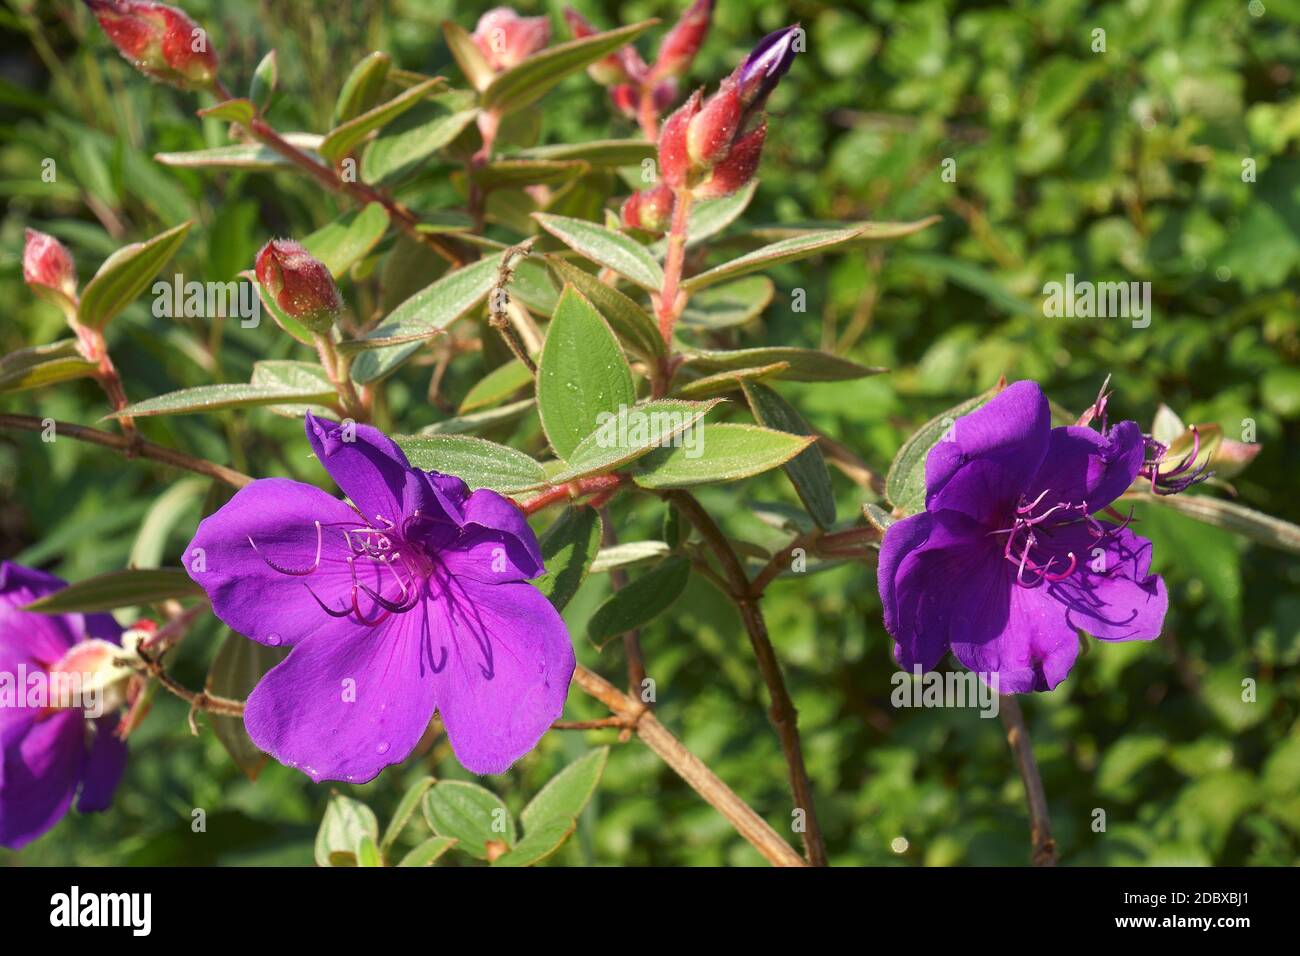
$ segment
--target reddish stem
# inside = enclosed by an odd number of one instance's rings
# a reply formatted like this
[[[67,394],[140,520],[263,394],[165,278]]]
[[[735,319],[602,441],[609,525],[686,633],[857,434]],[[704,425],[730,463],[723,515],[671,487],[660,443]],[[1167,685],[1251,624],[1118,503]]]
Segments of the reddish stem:
[[[516,505],[526,514],[530,515],[550,505],[565,501],[577,500],[588,495],[598,495],[602,505],[626,479],[626,475],[602,475],[577,480],[554,486],[525,501],[517,501]]]

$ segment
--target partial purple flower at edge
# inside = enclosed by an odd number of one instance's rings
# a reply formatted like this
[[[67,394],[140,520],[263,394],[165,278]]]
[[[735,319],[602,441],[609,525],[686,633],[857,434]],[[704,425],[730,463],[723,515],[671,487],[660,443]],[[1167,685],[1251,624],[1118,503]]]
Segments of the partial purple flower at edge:
[[[244,724],[254,742],[282,763],[300,769],[313,778],[363,782],[412,753],[437,708],[459,762],[476,774],[501,773],[532,748],[561,713],[576,661],[564,622],[545,596],[526,581],[544,572],[537,540],[517,506],[489,489],[470,490],[460,478],[412,468],[398,446],[374,427],[330,422],[307,415],[306,432],[316,456],[351,501],[350,505],[310,485],[279,478],[256,480],[201,524],[185,555],[191,577],[208,591],[215,614],[237,632],[265,645],[292,647],[289,656],[263,677],[247,701]]]
[[[109,806],[125,766],[127,748],[113,733],[117,718],[107,713],[89,722],[81,710],[25,707],[6,699],[0,707],[0,846],[16,850],[45,833],[67,813],[75,796],[79,812],[100,812]],[[16,680],[19,673],[32,674],[37,667],[50,672],[69,660],[74,648],[91,639],[120,644],[121,629],[109,615],[47,615],[22,611],[22,607],[66,585],[60,578],[8,562],[0,562],[0,671]]]
[[[895,656],[903,669],[933,669],[948,651],[984,679],[996,674],[996,689],[1005,694],[1052,690],[1068,675],[1078,652],[1077,628],[1103,640],[1153,639],[1159,635],[1167,608],[1167,591],[1160,577],[1148,574],[1152,545],[1125,526],[1093,517],[1120,496],[1144,468],[1145,439],[1135,422],[1124,421],[1100,433],[1084,426],[1051,427],[1049,403],[1036,382],[1013,383],[981,408],[955,421],[951,440],[940,440],[926,461],[926,510],[891,525],[883,539],[877,575],[887,629],[895,641]]]

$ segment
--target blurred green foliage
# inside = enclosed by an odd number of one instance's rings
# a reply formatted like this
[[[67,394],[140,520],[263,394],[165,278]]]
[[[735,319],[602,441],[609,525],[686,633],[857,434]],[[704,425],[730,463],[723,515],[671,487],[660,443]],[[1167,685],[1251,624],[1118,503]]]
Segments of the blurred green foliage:
[[[778,295],[760,321],[720,342],[822,346],[894,373],[856,382],[782,388],[809,420],[880,469],[921,421],[1005,376],[1037,378],[1062,406],[1082,409],[1113,374],[1112,415],[1149,424],[1159,402],[1239,439],[1245,419],[1256,423],[1263,453],[1234,483],[1243,504],[1300,522],[1300,338],[1295,280],[1300,269],[1300,6],[1295,0],[963,3],[938,0],[833,4],[802,0],[720,0],[712,32],[689,79],[714,84],[764,32],[799,19],[809,46],[774,95],[760,186],[745,223],[943,217],[941,224],[906,242],[773,270]],[[1083,864],[1293,864],[1300,835],[1300,563],[1166,511],[1138,515],[1172,595],[1164,637],[1151,643],[1090,644],[1066,683],[1025,703],[1063,862]],[[347,208],[292,174],[213,173],[160,167],[151,155],[225,143],[223,124],[194,118],[194,98],[141,80],[111,49],[79,4],[9,0],[3,9],[0,264],[0,352],[55,339],[62,319],[23,288],[18,255],[27,224],[59,235],[76,253],[83,281],[116,245],[197,218],[173,271],[218,281],[234,277],[270,235],[307,233]],[[859,564],[777,582],[766,601],[770,630],[788,673],[832,860],[838,864],[1024,864],[1029,858],[1024,794],[998,723],[969,710],[894,710],[888,702],[894,666],[870,567]],[[0,862],[31,863],[311,863],[313,835],[330,790],[274,763],[249,784],[210,732],[192,740],[181,703],[166,697],[131,742],[132,763],[111,813],[67,819],[49,836]],[[178,475],[69,442],[0,435],[0,554],[76,579],[126,565],[134,550],[174,564],[200,512],[201,495],[183,498],[165,541],[138,543],[142,518]],[[488,4],[194,0],[185,9],[212,31],[229,87],[242,91],[265,50],[278,49],[281,89],[270,115],[280,129],[323,130],[347,68],[369,49],[386,49],[406,68],[457,76],[437,24],[449,16],[468,28]],[[733,611],[697,576],[683,597],[642,635],[663,721],[778,829],[789,832],[785,771],[751,653]],[[755,864],[758,855],[642,745],[615,746],[603,781],[574,838],[549,864]],[[213,380],[245,381],[253,360],[291,356],[295,347],[268,323],[253,331],[154,318],[143,300],[114,321],[109,340],[133,400]],[[296,423],[254,410],[148,421],[149,437],[248,470],[324,483]],[[1039,303],[1044,282],[1077,278],[1151,281],[1155,320],[1144,330],[1119,319],[1044,319]],[[582,75],[553,91],[539,108],[544,143],[635,135]],[[552,733],[508,775],[488,782],[516,813],[552,774],[612,732]],[[781,473],[700,496],[731,532],[779,548],[784,536],[755,520],[752,501],[796,501]],[[0,400],[0,409],[91,423],[106,411],[94,385],[77,383]],[[429,769],[442,779],[465,778],[442,738],[430,754],[353,791],[386,819],[407,785]],[[344,287],[360,315],[430,282],[435,266],[415,256],[373,285]],[[407,368],[390,389],[392,418],[410,432],[447,414],[425,402],[428,366]],[[580,637],[609,584],[594,576],[566,611],[583,662],[614,676],[623,669],[617,643],[599,655]],[[677,12],[666,0],[586,1],[576,5],[602,28]],[[183,646],[174,672],[197,687],[221,635],[212,620]],[[422,211],[457,203],[446,169],[428,168],[401,195]],[[454,361],[443,391],[458,399],[499,356]],[[625,540],[658,536],[662,510],[646,502],[618,530]],[[857,512],[865,493],[836,473],[840,520]],[[548,12],[561,37],[561,3],[521,2],[523,12]],[[536,447],[535,425],[495,437]],[[599,708],[572,694],[572,717],[600,717]],[[1241,703],[1242,678],[1258,681],[1258,702]],[[207,810],[206,834],[191,833],[194,807]],[[40,180],[43,159],[56,160],[57,182]],[[1106,832],[1092,830],[1095,808],[1106,811]],[[942,178],[944,159],[955,160],[955,183]]]

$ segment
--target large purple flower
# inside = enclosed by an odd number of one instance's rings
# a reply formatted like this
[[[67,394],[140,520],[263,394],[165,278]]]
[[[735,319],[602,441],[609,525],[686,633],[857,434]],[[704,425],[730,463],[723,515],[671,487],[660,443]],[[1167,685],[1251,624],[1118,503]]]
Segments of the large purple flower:
[[[19,610],[25,605],[66,585],[54,576],[7,562],[0,562],[0,707],[0,846],[17,849],[46,832],[66,814],[75,796],[81,813],[107,809],[125,766],[126,745],[113,734],[116,718],[104,713],[89,721],[82,708],[54,706],[49,692],[51,673],[80,676],[93,662],[102,662],[109,645],[120,644],[121,629],[108,615],[46,615]]]
[[[886,628],[896,641],[895,654],[903,669],[933,669],[949,649],[966,666],[986,679],[994,674],[1001,693],[1051,690],[1069,673],[1078,652],[1077,629],[1104,640],[1151,639],[1159,635],[1167,607],[1167,592],[1160,577],[1148,574],[1152,545],[1125,526],[1093,517],[1125,491],[1143,468],[1146,443],[1137,425],[1127,420],[1100,432],[1084,427],[1051,427],[1048,401],[1036,383],[1026,380],[1012,384],[975,412],[957,419],[949,435],[934,446],[926,462],[926,510],[895,523],[885,533],[877,572]]]
[[[537,541],[519,508],[494,491],[469,489],[458,477],[413,468],[397,445],[372,426],[328,422],[307,415],[306,432],[315,454],[350,500],[350,505],[310,485],[283,479],[256,480],[201,524],[185,555],[188,572],[209,594],[215,614],[237,632],[263,644],[292,647],[287,658],[263,677],[247,701],[245,725],[254,742],[281,762],[319,779],[365,781],[411,754],[437,708],[459,762],[475,773],[501,773],[533,746],[561,712],[576,660],[564,623],[546,597],[526,581],[544,572]]]

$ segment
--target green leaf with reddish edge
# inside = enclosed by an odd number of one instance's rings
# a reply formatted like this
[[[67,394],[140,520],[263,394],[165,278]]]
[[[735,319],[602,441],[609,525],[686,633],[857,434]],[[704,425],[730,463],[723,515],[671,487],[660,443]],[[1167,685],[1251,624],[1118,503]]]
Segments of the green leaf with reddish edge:
[[[682,284],[686,291],[693,292],[725,280],[738,277],[776,265],[859,245],[871,241],[899,238],[915,234],[938,220],[937,216],[922,220],[903,223],[864,223],[841,229],[811,231],[768,245],[685,280]]]
[[[632,238],[591,222],[567,217],[538,212],[532,216],[545,230],[588,259],[615,272],[647,290],[658,291],[664,283],[663,270],[650,251]]]
[[[371,341],[441,330],[483,302],[496,281],[502,256],[498,254],[484,258],[443,276],[393,309],[380,326],[364,337]],[[386,348],[377,348],[358,355],[351,368],[352,379],[359,384],[368,384],[390,373],[419,349],[420,343],[408,343]]]
[[[633,470],[634,479],[639,486],[655,489],[677,488],[732,481],[758,474],[784,464],[805,449],[814,440],[752,425],[725,423],[703,425],[702,451],[696,458],[688,457],[686,448],[659,449],[639,460]]]
[[[751,368],[723,371],[689,381],[675,388],[674,395],[681,398],[695,399],[736,390],[746,381],[756,381],[779,376],[789,369],[789,363],[782,362]]]
[[[578,143],[558,143],[524,149],[515,154],[513,158],[539,160],[584,160],[592,166],[609,167],[618,167],[638,165],[646,159],[656,157],[656,144],[640,139],[619,139],[615,140],[601,140]]]
[[[1234,502],[1198,494],[1186,494],[1157,496],[1142,493],[1130,496],[1125,500],[1142,502],[1168,509],[1271,547],[1300,554],[1300,526],[1254,510]]]
[[[472,489],[487,488],[503,494],[511,494],[538,488],[547,483],[547,477],[540,464],[523,452],[481,438],[464,435],[437,435],[433,436],[393,436],[396,442],[406,454],[412,465],[418,468],[452,474],[462,478]]]
[[[597,788],[608,760],[609,747],[600,747],[589,752],[560,771],[532,798],[520,814],[520,820],[525,832],[525,840],[533,830],[550,822],[576,819],[581,814]]]
[[[152,416],[205,413],[231,408],[276,405],[318,405],[331,402],[337,397],[334,389],[310,385],[258,384],[229,383],[194,387],[177,391],[134,403],[108,417],[128,417],[139,418]]]
[[[655,360],[666,354],[665,344],[655,321],[648,312],[630,298],[612,286],[603,282],[596,276],[561,258],[547,255],[546,263],[561,282],[570,284],[587,297],[606,319],[624,345],[631,351],[644,358]]]
[[[129,569],[110,572],[75,582],[24,607],[26,611],[51,614],[101,612],[118,608],[157,603],[168,600],[203,596],[207,593],[183,570],[164,568],[160,569]]]
[[[338,126],[373,108],[378,102],[391,67],[391,59],[387,53],[375,51],[362,58],[352,69],[342,85],[335,104],[333,116],[333,125]]]
[[[317,363],[289,360],[263,360],[254,363],[250,383],[254,385],[278,386],[300,391],[317,390],[329,395],[332,402],[336,393],[324,370]],[[302,418],[309,409],[313,414],[330,416],[337,414],[327,405],[307,405],[292,403],[284,405],[269,405],[268,410],[275,414],[292,418]]]
[[[836,505],[829,472],[820,448],[814,443],[782,466],[810,515],[821,528],[828,529],[835,525]],[[756,420],[764,426],[795,435],[807,436],[813,433],[798,411],[773,389],[759,383],[744,383],[743,390]]]
[[[568,76],[581,71],[607,54],[620,49],[660,21],[654,19],[552,46],[533,54],[515,66],[495,75],[482,91],[482,108],[503,115],[521,110],[535,102]]]
[[[602,535],[602,523],[598,512],[588,505],[574,505],[566,508],[559,517],[540,537],[539,542],[546,573],[531,583],[551,601],[557,611],[561,611],[576,593],[589,572],[594,560],[599,552]]]
[[[496,74],[484,55],[472,38],[471,34],[458,24],[450,20],[442,22],[442,28],[449,50],[466,79],[475,90],[481,93],[492,81]]]
[[[533,373],[517,359],[513,359],[488,373],[473,386],[461,402],[457,410],[461,414],[498,404],[533,383]]]
[[[389,225],[389,214],[382,204],[373,201],[360,210],[349,212],[303,239],[302,243],[309,253],[324,263],[336,279],[342,277],[356,263],[368,255],[383,237]]]
[[[334,860],[336,854],[358,856],[363,839],[377,840],[379,834],[377,817],[366,804],[342,794],[333,794],[329,800],[315,839],[314,856],[318,866],[336,866],[343,862]]]
[[[600,647],[609,640],[648,623],[669,607],[684,591],[689,580],[691,569],[690,559],[678,556],[671,556],[651,570],[630,580],[628,584],[613,593],[593,614],[588,625],[587,636],[593,645]]]
[[[205,686],[206,692],[229,699],[244,700],[267,672],[286,657],[289,649],[266,646],[227,631],[208,671]],[[241,718],[211,714],[209,718],[214,733],[239,769],[251,780],[255,779],[268,758],[250,739]]]
[[[318,151],[322,157],[331,163],[336,163],[345,156],[370,133],[381,128],[422,101],[426,95],[445,81],[435,77],[406,90],[394,98],[348,120],[332,129],[321,142]]]
[[[96,371],[96,365],[82,358],[73,339],[67,339],[51,344],[20,349],[0,358],[0,392],[13,392],[31,389],[91,375]]]
[[[635,404],[636,394],[630,369],[613,331],[593,305],[571,285],[565,285],[548,329],[538,368],[536,391],[542,425],[552,447],[559,458],[566,459],[583,440],[594,432],[603,413],[613,413]]]
[[[131,244],[119,249],[106,259],[82,293],[78,310],[78,321],[91,328],[101,329],[140,295],[180,247],[193,223],[187,221],[144,242]]]
[[[431,837],[418,845],[407,853],[396,865],[400,867],[423,867],[432,866],[435,861],[458,843],[457,839],[445,837]]]
[[[856,379],[887,372],[886,368],[868,367],[832,354],[813,349],[778,346],[731,350],[704,350],[688,353],[681,368],[689,373],[708,374],[724,371],[752,368],[779,363],[786,363],[790,366],[779,377],[793,381],[825,382]]]
[[[439,781],[423,798],[423,809],[425,818],[433,832],[440,836],[455,838],[459,841],[458,848],[479,859],[488,859],[488,842],[502,842],[508,847],[515,843],[516,836],[515,823],[504,803],[492,792],[476,784],[462,781]]]
[[[680,327],[711,331],[741,326],[757,318],[770,303],[775,293],[774,283],[767,276],[750,276],[737,281],[704,289],[691,297],[681,317]]]
[[[690,402],[673,399],[654,399],[627,407],[626,416],[615,413],[579,443],[565,459],[568,467],[549,477],[552,484],[559,484],[613,471],[660,447],[690,443],[682,439],[720,400]]]
[[[426,791],[436,783],[430,775],[421,778],[408,788],[399,803],[385,830],[383,838],[379,845],[381,852],[386,854],[402,833],[413,816],[420,810],[423,797]]]
[[[250,99],[242,98],[234,98],[197,111],[199,116],[242,125],[249,126],[258,110]]]
[[[283,168],[292,168],[293,164],[278,153],[263,144],[240,144],[193,151],[156,153],[154,159],[165,166],[200,168],[229,168],[266,171]],[[310,154],[317,151],[323,138],[318,134],[299,132],[283,134],[283,138],[292,145]]]
[[[957,418],[976,410],[996,395],[1000,388],[996,386],[945,411],[927,422],[903,443],[895,457],[886,476],[885,493],[890,503],[906,516],[925,510],[925,462],[931,449],[952,426]]]

